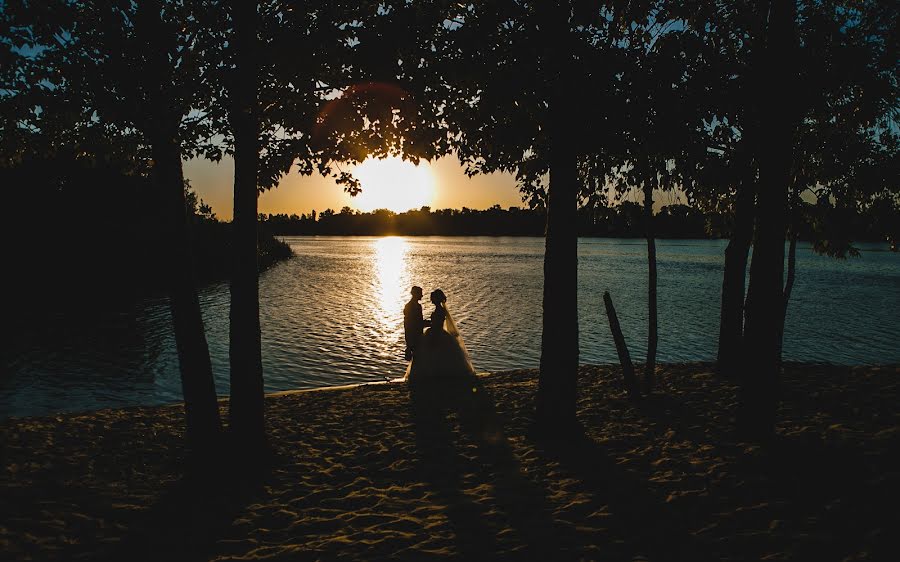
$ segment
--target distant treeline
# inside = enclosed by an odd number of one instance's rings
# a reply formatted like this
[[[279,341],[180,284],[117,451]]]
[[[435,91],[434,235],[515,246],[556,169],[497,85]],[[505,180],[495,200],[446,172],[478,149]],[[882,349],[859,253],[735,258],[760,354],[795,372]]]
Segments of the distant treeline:
[[[516,236],[543,236],[546,220],[546,210],[511,207],[505,209],[495,205],[485,210],[464,208],[432,210],[428,207],[399,213],[384,209],[361,213],[346,206],[338,212],[328,209],[317,214],[315,210],[308,214],[261,214],[259,222],[277,235],[369,235]],[[579,209],[579,233],[583,236],[635,237],[642,236],[644,231],[641,207],[633,202],[626,202],[614,207],[585,208]],[[662,237],[679,238],[702,238],[718,236],[718,228],[719,216],[710,216],[685,205],[671,205],[661,209],[654,219],[657,231]]]
[[[432,210],[428,207],[399,213],[384,209],[361,213],[346,206],[338,212],[328,208],[319,214],[314,210],[309,214],[260,214],[259,219],[260,226],[278,236],[307,235],[357,235],[526,236],[543,236],[547,214],[544,209],[505,208],[495,205],[483,211],[465,208]],[[900,218],[895,208],[872,206],[864,213],[808,203],[802,203],[799,239],[815,241],[823,229],[840,227],[843,232],[831,238],[855,241],[883,241],[896,236]],[[686,204],[672,204],[661,208],[653,217],[653,229],[659,238],[687,239],[717,238],[730,236],[732,219],[730,214],[705,212]],[[645,228],[641,205],[629,200],[614,206],[581,207],[578,212],[578,231],[580,236],[611,237],[643,237]]]

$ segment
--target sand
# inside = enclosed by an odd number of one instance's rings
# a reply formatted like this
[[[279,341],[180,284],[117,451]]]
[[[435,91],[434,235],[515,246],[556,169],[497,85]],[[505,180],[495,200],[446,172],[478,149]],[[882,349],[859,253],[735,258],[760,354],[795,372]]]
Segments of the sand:
[[[542,434],[531,425],[537,372],[524,370],[493,374],[463,388],[413,389],[402,383],[272,395],[266,399],[272,457],[261,472],[238,471],[239,455],[186,474],[182,407],[178,406],[113,410],[0,421],[0,546],[5,560],[229,560],[398,559],[817,560],[897,560],[900,429],[900,367],[786,366],[778,440],[769,448],[740,443],[732,432],[735,386],[714,376],[709,364],[660,366],[658,393],[639,402],[627,400],[616,367],[582,367],[578,416],[584,427],[583,437]]]

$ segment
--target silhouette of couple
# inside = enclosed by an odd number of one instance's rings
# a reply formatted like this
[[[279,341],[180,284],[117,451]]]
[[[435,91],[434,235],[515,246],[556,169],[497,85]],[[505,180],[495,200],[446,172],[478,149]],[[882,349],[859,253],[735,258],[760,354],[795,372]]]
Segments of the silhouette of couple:
[[[474,376],[475,372],[464,344],[454,322],[446,307],[446,296],[439,288],[430,293],[430,299],[435,307],[429,320],[424,320],[420,301],[424,295],[421,287],[413,286],[411,290],[411,298],[404,308],[404,328],[406,343],[406,359],[410,361],[406,373],[406,379],[412,382],[435,378]]]

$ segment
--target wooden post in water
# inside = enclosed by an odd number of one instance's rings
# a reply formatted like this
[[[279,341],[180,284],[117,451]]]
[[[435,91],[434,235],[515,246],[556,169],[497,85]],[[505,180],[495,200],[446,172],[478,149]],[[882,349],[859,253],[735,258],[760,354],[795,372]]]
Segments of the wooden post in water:
[[[633,364],[630,357],[624,337],[622,333],[615,309],[609,292],[605,291],[603,297],[611,331],[613,336],[618,356],[622,367],[624,380],[627,391],[631,398],[640,398],[640,392],[637,381],[635,377]]]

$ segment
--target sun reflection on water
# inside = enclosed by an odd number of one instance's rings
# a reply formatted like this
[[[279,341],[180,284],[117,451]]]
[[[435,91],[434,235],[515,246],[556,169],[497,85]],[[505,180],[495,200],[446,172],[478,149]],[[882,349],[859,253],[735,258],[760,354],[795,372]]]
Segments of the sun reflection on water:
[[[380,311],[379,316],[383,326],[390,332],[403,328],[397,325],[397,317],[402,311],[403,304],[408,287],[405,286],[409,278],[407,258],[409,244],[405,238],[397,237],[388,237],[379,239],[374,242],[374,256],[377,281],[378,300]]]

